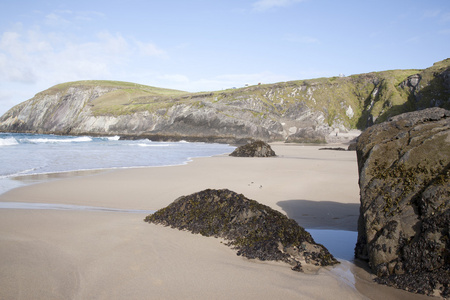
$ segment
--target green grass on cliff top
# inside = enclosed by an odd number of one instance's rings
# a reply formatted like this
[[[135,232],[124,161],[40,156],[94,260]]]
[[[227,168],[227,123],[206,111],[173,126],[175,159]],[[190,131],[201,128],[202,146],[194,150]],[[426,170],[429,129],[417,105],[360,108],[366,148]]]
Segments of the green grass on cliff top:
[[[153,111],[163,107],[173,105],[173,98],[179,98],[190,93],[183,91],[171,89],[166,89],[128,82],[118,81],[95,80],[69,82],[56,85],[38,94],[39,95],[49,95],[61,92],[67,92],[69,88],[79,87],[89,90],[89,88],[99,87],[112,90],[90,101],[90,105],[92,110],[95,115],[116,115],[128,114],[140,111],[150,110]]]
[[[93,86],[99,86],[116,88],[120,89],[124,89],[139,90],[147,92],[151,94],[160,95],[175,96],[185,94],[188,92],[178,90],[155,87],[145,85],[129,82],[118,81],[100,80],[87,80],[83,81],[68,82],[56,85],[46,91],[64,90],[70,87],[82,86],[86,87]]]
[[[121,115],[144,111],[154,112],[162,109],[166,109],[178,104],[196,104],[203,101],[231,103],[245,99],[257,99],[262,102],[268,111],[283,113],[283,108],[300,101],[309,107],[321,111],[326,108],[327,121],[331,124],[335,118],[346,119],[345,110],[349,105],[353,108],[355,115],[354,120],[347,120],[353,128],[357,125],[355,120],[367,109],[368,100],[374,101],[371,111],[374,115],[383,114],[387,106],[398,106],[406,102],[408,95],[398,86],[410,76],[418,73],[427,78],[429,73],[446,68],[450,65],[450,59],[446,59],[425,70],[393,70],[353,75],[342,77],[321,78],[255,85],[246,87],[210,92],[191,93],[178,90],[160,88],[128,82],[100,80],[93,80],[62,83],[38,94],[48,95],[57,92],[64,92],[73,87],[82,87],[86,88],[95,87],[111,88],[111,91],[90,101],[91,110],[96,115]],[[376,98],[372,99],[371,95],[374,89],[376,80],[380,93]],[[310,87],[314,90],[314,99],[307,93]]]

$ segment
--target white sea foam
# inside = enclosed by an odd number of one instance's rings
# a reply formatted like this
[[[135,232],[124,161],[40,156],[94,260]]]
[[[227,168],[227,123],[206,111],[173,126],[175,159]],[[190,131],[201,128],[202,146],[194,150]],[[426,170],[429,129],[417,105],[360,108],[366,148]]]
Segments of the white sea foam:
[[[140,144],[133,144],[141,147],[167,147],[172,145],[170,144],[152,144],[148,143],[150,144],[138,143]]]
[[[87,136],[82,136],[84,137],[66,138],[35,138],[27,139],[28,142],[33,143],[37,143],[35,144],[42,143],[63,143],[82,142],[88,142],[92,141],[92,138]]]
[[[113,136],[112,137],[108,137],[106,138],[110,141],[118,141],[120,138],[120,136]]]
[[[13,137],[7,137],[9,138],[0,139],[0,147],[3,146],[11,146],[19,144],[17,140]]]
[[[26,175],[30,175],[34,173],[32,172],[38,169],[36,168],[30,168],[32,169],[28,169],[14,172],[5,174],[0,174],[0,179],[2,179],[14,177],[20,176],[26,174]]]
[[[15,144],[16,146],[1,147],[0,164],[0,194],[5,191],[16,186],[10,178],[21,175],[48,174],[87,170],[100,170],[121,168],[150,167],[165,166],[185,164],[192,157],[203,157],[231,152],[235,148],[230,146],[221,144],[188,143],[170,142],[153,142],[147,139],[137,140],[122,140],[118,137],[60,136],[53,135],[0,133],[0,146]]]

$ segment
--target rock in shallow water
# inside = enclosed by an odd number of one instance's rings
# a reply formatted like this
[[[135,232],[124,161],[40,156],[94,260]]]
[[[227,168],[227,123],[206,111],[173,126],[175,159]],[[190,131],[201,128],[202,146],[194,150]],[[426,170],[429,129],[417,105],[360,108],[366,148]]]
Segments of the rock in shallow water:
[[[358,226],[358,239],[355,251],[356,258],[368,260],[373,272],[377,274],[378,282],[415,292],[430,295],[450,296],[450,249],[449,245],[450,211],[450,111],[438,108],[403,114],[368,129],[359,137],[357,148],[361,202],[360,215]]]
[[[147,222],[168,226],[201,234],[205,236],[221,237],[228,241],[228,245],[237,250],[237,254],[249,258],[256,258],[262,260],[282,261],[290,264],[295,271],[303,271],[302,266],[325,266],[339,263],[328,251],[324,246],[315,243],[311,235],[307,232],[294,221],[281,213],[246,197],[226,189],[218,190],[208,189],[188,196],[183,196],[177,199],[170,205],[145,218]]]

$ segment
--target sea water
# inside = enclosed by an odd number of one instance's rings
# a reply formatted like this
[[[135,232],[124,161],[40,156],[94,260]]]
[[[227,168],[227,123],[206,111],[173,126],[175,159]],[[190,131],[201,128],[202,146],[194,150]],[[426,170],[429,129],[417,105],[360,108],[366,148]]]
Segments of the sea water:
[[[116,137],[65,136],[24,134],[0,133],[0,195],[8,190],[25,184],[25,180],[14,180],[19,176],[58,173],[88,170],[178,165],[187,163],[191,158],[218,155],[232,152],[236,148],[229,145],[221,144],[194,143],[182,142],[155,142],[148,140],[120,140]],[[323,244],[337,258],[351,261],[353,257],[353,249],[356,242],[357,233],[352,231],[307,229],[316,241]],[[4,202],[0,204],[0,209],[43,209],[96,211],[113,212],[151,213],[154,211],[128,210],[59,204],[33,203],[14,203]]]
[[[141,140],[120,140],[118,136],[112,137],[66,136],[31,134],[0,133],[0,194],[12,188],[22,185],[23,183],[12,179],[18,176],[67,172],[85,170],[96,170],[122,168],[179,165],[187,163],[191,158],[213,156],[232,152],[235,147],[223,144],[218,144],[179,142],[154,142],[147,139]]]
[[[358,235],[356,231],[338,230],[312,229],[306,229],[311,234],[317,244],[318,243],[324,245],[336,258],[351,261],[354,259],[354,250],[356,243]]]

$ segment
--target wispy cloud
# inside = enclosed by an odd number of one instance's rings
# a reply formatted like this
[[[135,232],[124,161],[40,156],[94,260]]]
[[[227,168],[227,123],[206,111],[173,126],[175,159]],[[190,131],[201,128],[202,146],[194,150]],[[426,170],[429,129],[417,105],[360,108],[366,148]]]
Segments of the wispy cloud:
[[[293,5],[293,4],[305,1],[306,0],[259,0],[255,2],[254,2],[252,6],[255,11],[259,11],[260,12],[269,10],[274,8],[281,7],[287,7]]]
[[[54,13],[51,13],[45,16],[45,24],[49,26],[66,26],[71,24],[71,22],[67,19],[62,16],[62,15]]]
[[[450,12],[447,12],[440,9],[435,9],[433,10],[428,10],[423,13],[423,18],[430,19],[434,19],[442,23],[450,22]]]
[[[0,33],[0,81],[15,82],[33,84],[40,80],[63,81],[84,78],[108,78],[115,69],[120,69],[138,61],[143,61],[154,58],[168,57],[167,53],[156,45],[150,42],[127,38],[118,33],[113,34],[108,31],[99,32],[92,39],[81,41],[76,41],[60,32],[43,32],[38,28],[21,29]]]
[[[140,54],[143,56],[147,56],[152,57],[150,56],[155,56],[163,58],[167,58],[168,56],[166,52],[155,45],[155,44],[148,42],[135,41],[135,43],[138,49]]]
[[[80,21],[91,21],[95,19],[101,19],[105,18],[105,14],[100,12],[94,11],[82,11],[75,13],[74,18],[75,20]]]
[[[290,42],[296,43],[311,44],[316,44],[320,43],[319,39],[315,38],[316,37],[306,36],[304,35],[300,36],[293,34],[285,34],[283,38],[283,40]]]
[[[423,14],[424,17],[427,18],[436,18],[441,12],[441,10],[440,9],[436,9],[434,10],[426,10]]]
[[[93,11],[82,11],[60,10],[55,10],[45,16],[44,24],[48,26],[75,26],[79,22],[87,22],[92,21],[96,19],[101,19],[105,17],[104,13]]]
[[[26,83],[34,83],[37,77],[33,71],[31,65],[29,64],[30,56],[29,52],[30,46],[26,46],[21,42],[22,36],[16,32],[4,32],[0,38],[0,79],[8,81]]]

